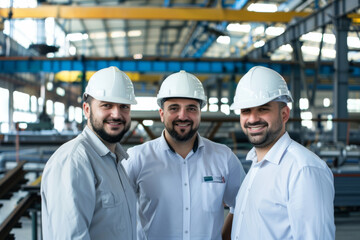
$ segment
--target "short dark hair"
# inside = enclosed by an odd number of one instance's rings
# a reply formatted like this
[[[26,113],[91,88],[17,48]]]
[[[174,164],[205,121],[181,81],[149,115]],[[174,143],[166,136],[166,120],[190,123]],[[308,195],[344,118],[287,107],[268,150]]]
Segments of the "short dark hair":
[[[165,98],[161,99],[160,106],[162,110],[164,106],[164,104],[165,102],[170,99],[176,98],[185,99],[189,99],[194,100],[198,102],[199,102],[201,108],[202,101],[198,99],[191,98],[179,97],[172,97],[170,98]]]
[[[279,103],[279,108],[281,109],[285,107],[286,105],[287,107],[287,103],[283,102],[279,102],[281,101],[277,102]]]
[[[91,96],[87,94],[84,94],[83,97],[83,102],[85,102],[89,104],[90,106],[91,104],[91,103],[94,98]]]

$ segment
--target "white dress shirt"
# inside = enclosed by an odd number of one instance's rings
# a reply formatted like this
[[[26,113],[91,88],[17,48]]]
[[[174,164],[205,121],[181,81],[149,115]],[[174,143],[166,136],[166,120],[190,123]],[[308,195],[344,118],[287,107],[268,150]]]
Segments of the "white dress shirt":
[[[109,240],[136,240],[136,196],[120,161],[128,156],[118,143],[116,149],[116,154],[112,153],[89,128],[85,127],[84,131],[77,137],[61,146],[48,161],[44,169],[41,184],[43,240],[69,239],[94,240],[98,239]]]
[[[257,162],[255,147],[249,152],[246,159],[253,162],[251,167],[237,195],[232,230],[232,240],[244,239],[265,240],[277,239],[330,240],[335,238],[334,212],[333,203],[334,197],[333,174],[324,161],[307,149],[293,140],[285,133],[274,145],[261,162]]]
[[[221,231],[224,221],[224,202],[229,206],[234,206],[237,192],[245,175],[244,171],[239,160],[227,146],[213,142],[197,135],[198,142],[190,152],[185,159],[171,149],[163,136],[128,150],[129,159],[122,162],[138,193],[139,203],[138,207],[140,222],[138,226],[138,239],[157,240],[221,240]]]

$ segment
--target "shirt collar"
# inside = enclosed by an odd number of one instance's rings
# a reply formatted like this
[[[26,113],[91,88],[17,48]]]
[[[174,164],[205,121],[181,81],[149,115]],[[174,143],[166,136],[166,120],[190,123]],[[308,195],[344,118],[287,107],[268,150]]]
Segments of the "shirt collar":
[[[102,157],[110,153],[111,155],[112,153],[99,138],[88,126],[85,126],[85,127],[82,134],[88,140],[92,146],[92,147],[98,154],[98,155]],[[128,154],[125,151],[120,144],[121,143],[116,143],[115,152],[119,160],[126,159],[128,158]]]
[[[164,150],[170,149],[171,151],[175,153],[175,151],[167,141],[164,135],[165,129],[162,133],[160,142]],[[193,149],[192,149],[194,153],[201,147],[204,145],[203,141],[200,136],[198,132],[194,143]]]
[[[264,157],[263,161],[267,161],[277,165],[279,164],[284,153],[292,141],[292,140],[287,132],[285,132],[277,141],[267,153]],[[246,157],[246,160],[250,160],[254,162],[258,161],[257,160],[256,151],[254,146],[249,152]]]

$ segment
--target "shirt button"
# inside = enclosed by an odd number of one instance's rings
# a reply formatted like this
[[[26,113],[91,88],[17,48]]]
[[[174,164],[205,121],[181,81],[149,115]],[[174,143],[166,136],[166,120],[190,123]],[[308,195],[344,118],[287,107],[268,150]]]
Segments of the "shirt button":
[[[185,164],[186,164],[186,161],[182,162]]]
[[[187,183],[184,183],[184,186],[187,186]]]
[[[188,234],[188,231],[186,229],[185,234]]]
[[[185,210],[189,210],[188,206],[187,208],[186,206]]]

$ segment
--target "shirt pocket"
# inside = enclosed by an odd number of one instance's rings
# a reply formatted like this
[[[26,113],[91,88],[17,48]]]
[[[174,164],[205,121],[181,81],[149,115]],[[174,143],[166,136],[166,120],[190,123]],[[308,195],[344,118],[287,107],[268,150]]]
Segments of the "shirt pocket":
[[[126,223],[131,221],[126,217],[126,207],[125,200],[118,196],[118,198],[113,192],[109,191],[102,191],[101,193],[101,197],[102,215],[107,218],[112,219],[112,221],[116,222],[116,224],[110,224],[104,227],[105,228],[109,228],[108,231],[113,232],[117,232],[119,233],[125,231],[126,227],[127,227]]]
[[[120,205],[121,203],[122,205],[122,200],[120,198],[116,198],[114,194],[112,192],[108,191],[103,191],[101,195],[101,203],[103,208],[112,208]]]
[[[209,212],[215,212],[223,209],[223,197],[226,183],[212,182],[202,182],[202,197],[203,201],[202,206],[203,206],[203,210]]]

